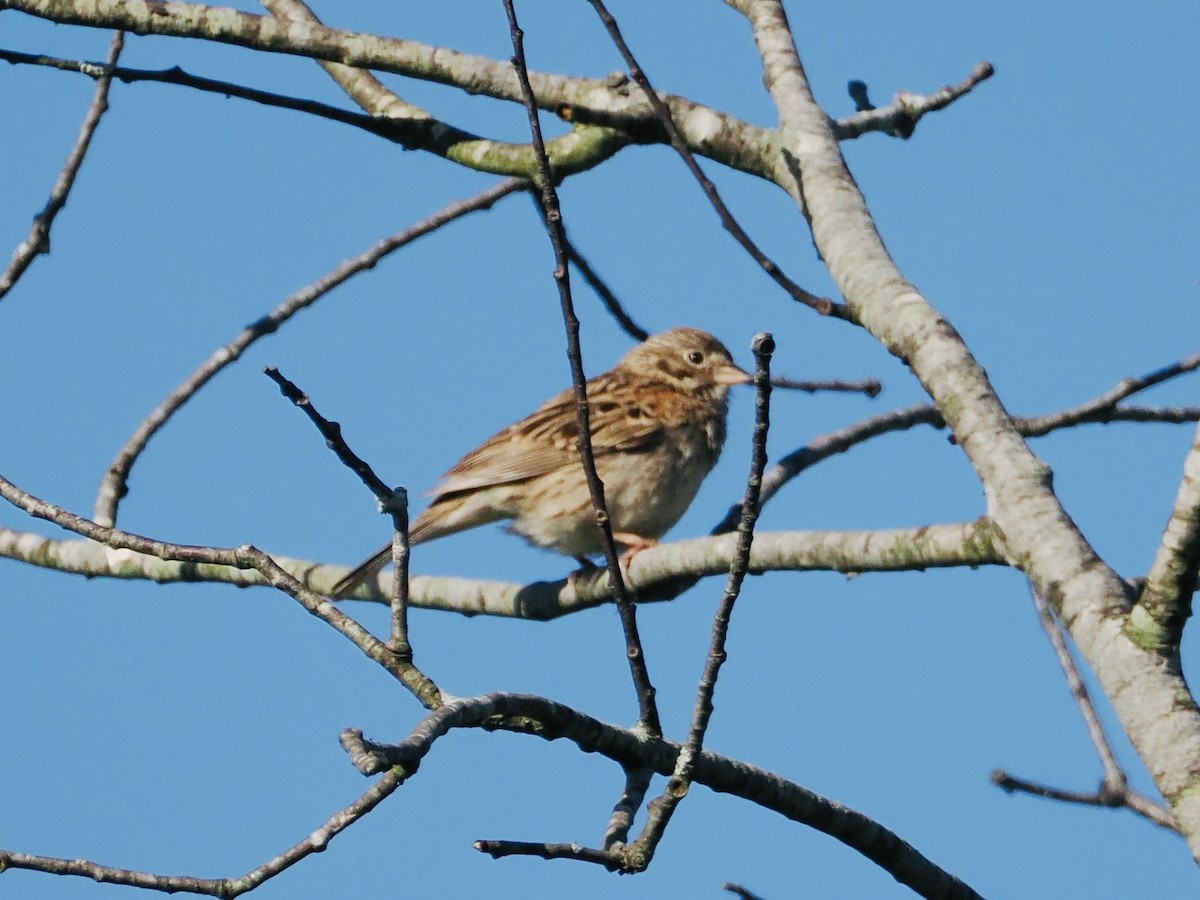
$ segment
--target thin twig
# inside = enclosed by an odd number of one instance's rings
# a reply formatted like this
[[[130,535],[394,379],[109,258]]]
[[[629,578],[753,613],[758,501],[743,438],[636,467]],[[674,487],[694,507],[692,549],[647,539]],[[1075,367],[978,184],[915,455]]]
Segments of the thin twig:
[[[767,256],[749,236],[729,211],[712,181],[705,175],[675,122],[668,107],[655,91],[624,40],[618,25],[601,0],[589,0],[625,61],[631,76],[641,89],[657,115],[672,145],[699,184],[720,218],[723,226],[777,284],[796,300],[822,314],[850,321],[854,318],[848,306],[810,293],[787,276],[774,261]]]
[[[237,360],[259,339],[275,332],[296,314],[359,273],[373,268],[389,254],[425,235],[469,213],[487,209],[507,195],[529,188],[528,180],[508,179],[469,198],[452,203],[433,215],[377,243],[362,253],[345,261],[326,275],[289,296],[273,310],[243,330],[229,343],[218,349],[165,398],[140,424],[110,465],[101,482],[95,508],[95,521],[107,525],[115,524],[119,502],[127,494],[129,473],[150,440],[180,408],[224,368]]]
[[[124,46],[124,31],[116,31],[113,36],[108,56],[102,72],[98,77],[94,94],[74,145],[52,188],[48,201],[41,212],[34,219],[29,236],[16,248],[9,266],[0,276],[0,300],[12,289],[36,257],[50,252],[50,234],[55,218],[65,205],[101,119],[108,108],[108,96],[112,80],[112,72]]]
[[[1067,644],[1064,634],[1053,612],[1037,590],[1030,588],[1041,626],[1051,644],[1085,724],[1091,741],[1101,762],[1103,774],[1099,789],[1089,793],[1056,789],[1014,777],[999,769],[992,774],[992,782],[1007,792],[1021,792],[1072,803],[1118,808],[1128,808],[1165,828],[1178,831],[1173,815],[1168,809],[1131,789],[1104,730],[1094,703]]]
[[[156,874],[101,865],[85,859],[68,859],[33,855],[0,850],[0,873],[7,868],[34,870],[51,874],[80,876],[102,883],[119,884],[171,893],[182,892],[226,898],[237,897],[250,891],[314,853],[323,852],[333,838],[367,814],[401,785],[407,776],[399,770],[391,770],[352,804],[336,813],[291,848],[239,877],[213,879]]]
[[[874,399],[881,393],[883,388],[881,382],[877,379],[866,379],[857,381],[831,380],[819,381],[797,380],[774,375],[771,380],[772,387],[778,389],[799,391],[809,393],[827,392],[848,393],[860,393]]]
[[[577,405],[578,446],[598,524],[602,533],[609,577],[620,615],[626,642],[626,653],[639,702],[639,722],[650,735],[661,735],[661,726],[655,699],[655,690],[650,678],[638,630],[635,606],[624,584],[605,500],[603,484],[596,471],[591,439],[590,418],[579,336],[579,322],[575,314],[570,290],[569,263],[558,196],[542,136],[535,97],[529,81],[523,46],[523,33],[518,24],[512,0],[504,1],[514,53],[512,61],[528,116],[530,130],[538,164],[541,209],[556,259],[554,275],[567,334],[568,350]]]
[[[288,594],[312,615],[320,619],[358,647],[367,656],[408,687],[427,708],[434,709],[443,702],[435,686],[416,678],[399,666],[387,646],[331,602],[308,588],[267,554],[248,544],[235,548],[219,548],[163,542],[98,524],[31,495],[0,476],[0,496],[30,515],[50,522],[114,550],[128,550],[161,559],[196,565],[214,565],[243,570],[255,570],[266,583]]]
[[[748,571],[755,527],[761,508],[760,499],[763,473],[767,459],[767,438],[770,424],[769,403],[771,391],[770,360],[776,346],[770,334],[760,333],[754,338],[753,349],[755,358],[756,418],[752,441],[752,456],[739,525],[737,550],[729,570],[726,587],[712,625],[712,639],[699,685],[688,740],[678,757],[675,768],[663,793],[648,805],[646,825],[638,839],[620,852],[627,872],[639,872],[648,867],[676,809],[691,786],[695,761],[702,750],[704,738],[714,710],[713,697],[720,671],[727,658],[726,645],[733,609]]]
[[[764,900],[759,895],[755,894],[741,885],[736,883],[727,882],[722,884],[722,889],[737,896],[741,900]]]
[[[1120,402],[1144,390],[1200,368],[1200,352],[1191,356],[1139,377],[1128,377],[1122,380],[1110,390],[1084,403],[1070,409],[1042,416],[1018,418],[1014,420],[1023,436],[1038,437],[1065,425],[1091,421],[1103,421],[1103,416],[1108,412],[1116,409]]]
[[[387,648],[393,656],[396,670],[402,674],[405,685],[419,685],[418,698],[431,696],[438,691],[435,685],[414,663],[407,625],[407,611],[409,598],[407,493],[403,487],[391,488],[378,477],[368,463],[355,454],[343,438],[340,424],[327,419],[313,406],[309,397],[274,367],[265,367],[264,374],[279,386],[281,393],[306,415],[325,439],[327,445],[344,465],[356,474],[375,495],[383,511],[392,517],[394,530],[393,557],[398,567],[391,594],[392,628]]]
[[[643,341],[650,336],[650,332],[640,326],[631,318],[607,283],[603,280],[564,232],[568,258],[599,297],[610,314],[630,337],[639,342]]]

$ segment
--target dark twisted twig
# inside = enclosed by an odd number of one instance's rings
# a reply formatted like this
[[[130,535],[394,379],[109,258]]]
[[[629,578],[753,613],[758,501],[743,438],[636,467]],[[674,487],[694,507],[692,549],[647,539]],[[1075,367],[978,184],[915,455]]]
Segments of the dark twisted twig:
[[[760,333],[754,338],[753,349],[755,358],[756,418],[752,441],[752,455],[739,524],[737,550],[729,570],[726,586],[712,625],[712,638],[698,689],[688,740],[680,752],[673,772],[663,793],[648,805],[646,825],[638,839],[618,852],[625,872],[639,872],[647,868],[679,804],[688,792],[694,777],[695,762],[702,750],[705,735],[714,710],[713,697],[720,671],[727,658],[726,647],[732,612],[748,570],[755,526],[761,509],[760,499],[763,474],[767,459],[767,438],[770,424],[769,403],[771,391],[770,360],[776,346],[770,334]]]
[[[112,72],[124,46],[124,32],[116,31],[113,36],[107,60],[97,78],[96,88],[76,141],[52,188],[46,204],[35,217],[28,237],[18,245],[6,270],[0,274],[0,300],[12,289],[37,256],[50,253],[50,233],[55,219],[66,203],[100,121],[108,108],[108,96],[112,80]]]
[[[389,254],[446,224],[472,212],[487,209],[503,197],[529,187],[527,180],[514,178],[506,180],[467,199],[452,203],[433,215],[378,242],[362,253],[343,262],[326,275],[289,296],[277,307],[240,332],[233,340],[216,351],[178,386],[142,421],[110,465],[101,482],[95,508],[95,521],[107,525],[115,524],[119,502],[127,494],[129,473],[150,440],[184,404],[224,368],[237,360],[258,340],[275,332],[296,314],[359,273],[373,268]]]
[[[407,739],[397,744],[379,744],[364,740],[358,731],[343,734],[343,744],[362,773],[373,774],[398,766],[414,772],[439,738],[460,727],[522,733],[548,741],[567,740],[589,753],[596,753],[627,768],[648,768],[667,776],[674,771],[682,745],[659,738],[647,737],[643,730],[617,727],[547,698],[531,695],[494,693],[481,696],[448,700],[445,706],[428,714]],[[816,794],[770,771],[705,750],[695,758],[695,782],[718,792],[736,796],[833,837],[870,860],[922,896],[956,900],[979,897],[968,885],[939,867],[889,829],[854,810]],[[583,854],[577,844],[530,844],[487,840],[475,842],[476,848],[495,857],[536,847],[546,858],[585,858],[606,866],[604,851],[590,850]]]
[[[539,173],[539,198],[544,220],[556,260],[554,276],[567,335],[568,351],[577,406],[578,446],[598,524],[601,530],[609,578],[620,616],[626,641],[626,654],[639,702],[639,723],[653,736],[661,735],[661,724],[636,620],[636,607],[625,586],[604,496],[604,487],[596,471],[591,439],[590,418],[579,336],[579,322],[575,314],[570,289],[569,264],[561,213],[553,175],[545,150],[535,97],[529,81],[523,46],[523,33],[518,24],[512,0],[504,0],[514,54],[512,61],[526,110]]]
[[[650,336],[650,332],[638,325],[626,311],[618,298],[608,285],[599,275],[564,232],[568,258],[601,300],[607,310],[627,334],[639,343]]]
[[[281,393],[302,411],[313,423],[324,438],[327,445],[344,465],[356,474],[375,495],[383,511],[392,516],[394,533],[393,556],[396,568],[390,600],[392,616],[388,649],[394,655],[396,669],[403,673],[403,681],[422,702],[429,700],[432,708],[441,703],[441,694],[437,687],[413,662],[413,653],[408,633],[407,614],[409,599],[407,493],[403,487],[391,488],[378,477],[368,463],[355,454],[344,440],[339,423],[327,419],[313,406],[309,397],[274,367],[264,368],[264,374],[279,386]]]
[[[655,91],[624,40],[618,25],[601,0],[589,0],[626,63],[631,77],[643,92],[663,127],[672,146],[681,157],[716,211],[723,226],[771,278],[793,298],[822,314],[849,321],[853,316],[848,306],[810,293],[788,277],[772,259],[766,255],[749,236],[729,211],[712,181],[704,173],[675,123],[668,107]]]

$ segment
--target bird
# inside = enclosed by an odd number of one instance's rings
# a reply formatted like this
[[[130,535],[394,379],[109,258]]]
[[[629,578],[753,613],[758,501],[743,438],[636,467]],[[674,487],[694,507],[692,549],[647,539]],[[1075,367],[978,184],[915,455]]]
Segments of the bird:
[[[591,439],[597,473],[604,484],[606,503],[614,541],[624,548],[623,560],[654,544],[681,518],[721,454],[725,440],[730,386],[751,383],[751,376],[735,364],[727,348],[713,335],[693,327],[679,327],[651,336],[630,350],[611,370],[587,381]],[[442,476],[429,505],[410,526],[409,543],[415,545],[486,524],[508,520],[508,529],[536,546],[557,550],[590,567],[588,556],[604,553],[603,535],[596,517],[577,445],[578,425],[575,392],[571,388],[554,396],[529,415],[499,432],[462,458]],[[383,569],[392,559],[391,541],[335,584],[329,596],[340,600]]]

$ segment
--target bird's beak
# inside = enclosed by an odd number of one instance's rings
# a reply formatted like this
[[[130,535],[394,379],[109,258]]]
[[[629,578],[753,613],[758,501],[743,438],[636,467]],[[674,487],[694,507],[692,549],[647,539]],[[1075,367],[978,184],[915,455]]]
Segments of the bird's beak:
[[[735,365],[729,364],[722,367],[715,372],[715,379],[718,384],[727,386],[752,383],[753,379],[752,376]]]

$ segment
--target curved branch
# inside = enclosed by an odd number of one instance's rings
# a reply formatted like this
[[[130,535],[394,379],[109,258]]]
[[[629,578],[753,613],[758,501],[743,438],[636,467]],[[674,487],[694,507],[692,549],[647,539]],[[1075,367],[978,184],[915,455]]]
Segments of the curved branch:
[[[471,212],[489,208],[500,199],[516,191],[527,189],[528,183],[520,179],[509,179],[470,198],[453,203],[433,215],[381,241],[357,256],[345,261],[329,273],[288,297],[276,308],[246,328],[230,342],[216,351],[164,399],[138,427],[110,465],[100,484],[95,509],[95,522],[104,525],[115,524],[119,502],[128,492],[127,484],[130,471],[150,440],[182,406],[223,369],[237,360],[259,339],[273,333],[293,316],[357,274],[375,266],[390,253],[458,218]]]
[[[497,693],[477,697],[453,699],[427,717],[403,743],[385,746],[364,741],[359,731],[343,733],[343,744],[365,775],[399,766],[413,772],[439,738],[454,729],[483,727],[530,734],[548,741],[564,739],[575,743],[582,751],[599,753],[627,768],[648,768],[668,776],[675,768],[681,745],[599,721],[574,709],[539,696]],[[773,773],[705,750],[695,758],[694,780],[716,792],[737,796],[833,837],[881,867],[899,881],[926,897],[973,898],[978,896],[972,889],[931,862],[897,835],[858,812],[820,796]]]

